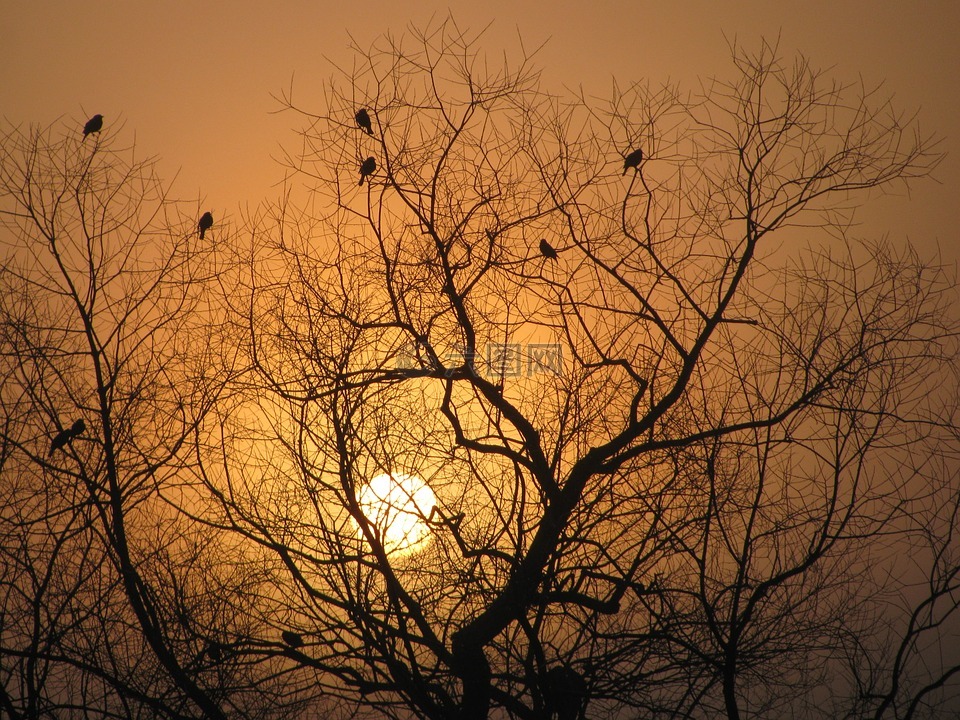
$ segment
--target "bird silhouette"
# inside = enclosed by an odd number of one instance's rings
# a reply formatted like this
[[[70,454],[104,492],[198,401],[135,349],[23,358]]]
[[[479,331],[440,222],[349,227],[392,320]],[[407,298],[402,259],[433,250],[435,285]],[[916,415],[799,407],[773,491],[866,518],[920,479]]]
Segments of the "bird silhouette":
[[[539,250],[544,257],[556,261],[558,258],[558,253],[550,244],[546,239],[541,239],[539,246]]]
[[[218,642],[211,640],[206,649],[206,653],[210,660],[215,663],[219,663],[223,658],[224,647]]]
[[[361,108],[355,115],[355,119],[359,127],[372,136],[373,134],[371,120],[367,110],[365,108]]]
[[[83,133],[84,138],[91,133],[98,133],[101,131],[103,124],[103,116],[100,114],[96,114],[88,120],[84,126]]]
[[[199,235],[200,239],[203,239],[206,231],[212,227],[214,221],[211,212],[205,212],[201,217],[198,223]]]
[[[63,448],[72,437],[72,432],[70,428],[59,431],[53,438],[49,452],[50,456],[57,450]]]
[[[81,418],[74,422],[70,428],[63,429],[56,434],[52,440],[49,455],[52,455],[55,451],[64,447],[69,442],[76,437],[80,436],[86,429],[84,420]]]
[[[375,157],[369,157],[360,165],[360,180],[358,184],[362,185],[365,178],[375,172],[377,167]]]
[[[633,168],[638,168],[640,163],[643,158],[643,154],[641,149],[636,149],[624,157],[624,167],[623,174],[625,175],[628,169]]]
[[[556,713],[557,720],[575,720],[579,717],[582,706],[587,694],[587,685],[583,678],[578,672],[567,666],[556,666],[547,671],[545,688],[549,706],[552,708],[551,717]]]
[[[304,644],[304,640],[300,634],[290,631],[284,630],[281,634],[283,641],[292,648],[301,648]]]

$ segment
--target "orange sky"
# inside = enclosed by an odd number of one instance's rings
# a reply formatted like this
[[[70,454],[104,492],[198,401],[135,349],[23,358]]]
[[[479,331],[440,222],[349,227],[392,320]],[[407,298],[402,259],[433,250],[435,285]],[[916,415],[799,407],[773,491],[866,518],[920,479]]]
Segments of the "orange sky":
[[[84,3],[61,0],[3,0],[0,25],[0,111],[8,121],[49,123],[63,115],[81,122],[94,113],[104,113],[108,125],[122,122],[143,155],[159,155],[167,178],[179,170],[175,196],[199,199],[218,216],[239,220],[239,207],[275,197],[282,170],[271,158],[281,142],[293,146],[294,116],[269,114],[279,106],[272,98],[295,77],[296,99],[306,107],[319,107],[310,94],[329,74],[329,61],[347,62],[348,32],[364,45],[386,30],[400,31],[411,21],[419,23],[451,9],[461,26],[478,29],[492,21],[486,44],[492,52],[516,47],[518,30],[529,48],[548,40],[539,57],[547,86],[559,90],[563,83],[605,93],[612,78],[692,81],[698,76],[728,74],[727,37],[749,45],[762,36],[779,37],[786,52],[802,51],[819,67],[834,67],[841,79],[885,80],[903,109],[920,109],[923,128],[944,135],[943,149],[951,153],[936,174],[941,183],[925,182],[915,185],[912,198],[882,198],[861,215],[864,235],[911,239],[925,251],[940,246],[950,263],[960,258],[960,243],[953,217],[960,187],[960,84],[955,77],[960,67],[960,3],[949,0],[922,2],[847,0],[789,2],[701,0],[673,3],[620,0],[571,1],[495,0],[456,2],[378,0],[269,2],[249,0],[213,2],[106,0]]]

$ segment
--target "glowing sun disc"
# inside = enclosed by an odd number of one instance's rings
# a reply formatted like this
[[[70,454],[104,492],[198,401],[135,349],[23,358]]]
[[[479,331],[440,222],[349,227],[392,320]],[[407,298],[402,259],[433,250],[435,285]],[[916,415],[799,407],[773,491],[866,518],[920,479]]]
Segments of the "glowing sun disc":
[[[400,473],[377,475],[359,490],[358,499],[362,512],[379,531],[385,550],[389,553],[409,553],[421,548],[429,541],[430,529],[425,521],[436,504],[436,496],[426,483],[418,477]]]

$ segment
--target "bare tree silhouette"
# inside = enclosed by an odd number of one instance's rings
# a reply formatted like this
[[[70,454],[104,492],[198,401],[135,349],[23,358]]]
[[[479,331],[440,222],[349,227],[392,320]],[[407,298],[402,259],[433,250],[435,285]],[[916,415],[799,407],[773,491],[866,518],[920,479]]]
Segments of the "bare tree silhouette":
[[[113,136],[84,152],[81,139],[55,127],[4,127],[0,155],[0,217],[5,257],[0,272],[0,496],[4,509],[0,516],[0,713],[10,717],[267,717],[274,692],[266,668],[259,674],[222,651],[216,667],[193,663],[204,646],[211,661],[217,660],[216,636],[236,644],[240,636],[256,638],[254,614],[242,619],[225,611],[242,606],[246,579],[217,561],[221,546],[202,528],[172,510],[170,500],[186,493],[197,433],[225,384],[222,362],[212,362],[216,322],[203,298],[213,273],[211,249],[193,238],[194,212],[172,200],[151,166]],[[66,412],[83,414],[50,441],[46,428]]]
[[[874,190],[900,187],[932,173],[937,145],[875,90],[834,81],[802,59],[783,61],[774,46],[733,47],[729,77],[704,82],[699,96],[647,83],[616,85],[609,100],[548,93],[529,56],[494,62],[449,18],[360,50],[351,71],[331,78],[321,108],[288,107],[305,118],[288,193],[245,219],[243,243],[225,230],[213,243],[195,206],[185,206],[113,132],[86,149],[74,128],[5,128],[0,145],[0,210],[5,255],[0,279],[0,709],[11,717],[273,718],[298,716],[558,720],[604,717],[770,717],[912,718],[935,714],[957,696],[960,660],[949,653],[960,601],[956,311],[952,278],[908,248],[851,237],[849,213]],[[377,137],[356,108],[376,108]]]
[[[357,71],[331,81],[324,108],[303,108],[302,150],[288,165],[309,180],[310,193],[254,220],[258,244],[230,285],[252,372],[243,412],[221,415],[223,435],[255,461],[205,476],[223,524],[275,556],[288,594],[284,623],[318,640],[302,652],[300,685],[398,717],[482,718],[571,716],[549,675],[559,666],[582,678],[580,718],[641,711],[676,716],[755,714],[772,707],[816,708],[814,697],[831,687],[845,699],[821,715],[882,716],[879,696],[857,706],[858,686],[838,680],[871,667],[869,678],[903,676],[866,648],[878,637],[873,617],[891,618],[908,588],[883,571],[879,537],[903,549],[923,535],[923,512],[956,504],[957,470],[921,461],[955,430],[954,416],[927,381],[950,383],[956,327],[944,273],[909,252],[847,238],[842,231],[860,192],[924,178],[940,159],[934,145],[877,92],[832,81],[805,61],[783,62],[769,44],[753,53],[734,47],[731,79],[708,82],[700,98],[640,84],[617,88],[609,102],[547,95],[528,57],[500,68],[482,60],[478,40],[449,21],[358,51]],[[377,142],[383,181],[363,194],[352,190],[356,138],[341,121],[359,98],[385,120]],[[426,479],[438,499],[430,508],[393,501],[389,512],[373,513],[362,497],[372,477],[409,474]],[[390,517],[407,515],[429,527],[429,541],[406,554],[392,550]],[[929,668],[915,651],[907,663],[935,689],[895,688],[900,700],[943,691],[958,665]],[[628,188],[619,183],[620,147],[643,136],[652,161]],[[530,236],[564,248],[566,266],[546,276],[529,263]],[[809,250],[778,259],[775,239],[810,231]],[[263,485],[282,488],[284,501],[263,505]],[[637,169],[646,154],[634,149],[622,162]]]

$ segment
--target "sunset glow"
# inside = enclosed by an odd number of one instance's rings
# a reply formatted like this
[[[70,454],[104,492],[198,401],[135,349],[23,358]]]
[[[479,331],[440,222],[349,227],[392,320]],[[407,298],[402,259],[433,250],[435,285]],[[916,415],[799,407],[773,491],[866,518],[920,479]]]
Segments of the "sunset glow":
[[[381,533],[385,549],[389,553],[406,554],[420,549],[430,540],[430,529],[425,520],[436,503],[436,496],[426,483],[416,476],[398,473],[392,475],[384,474],[378,475],[360,490],[358,499],[365,515]]]
[[[960,181],[959,3],[566,3],[480,3],[214,4],[6,3],[0,42],[0,446],[0,717],[321,718],[587,719],[648,717],[897,720],[960,716],[960,246],[953,213]]]

